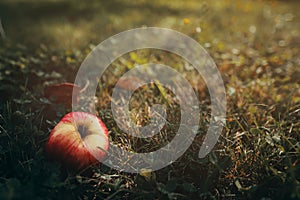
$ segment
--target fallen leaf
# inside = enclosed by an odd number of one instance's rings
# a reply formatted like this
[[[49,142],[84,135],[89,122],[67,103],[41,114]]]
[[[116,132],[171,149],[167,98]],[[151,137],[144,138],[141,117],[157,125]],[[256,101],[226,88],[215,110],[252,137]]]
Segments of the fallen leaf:
[[[70,83],[63,83],[59,84],[49,85],[44,88],[44,96],[52,102],[60,104],[64,104],[66,107],[70,107],[72,104],[72,95],[76,96],[75,97],[75,102],[76,104],[79,100],[79,95],[81,91],[81,87],[77,85]]]
[[[128,77],[119,79],[116,86],[123,89],[130,91],[134,91],[134,90],[142,85],[140,84],[144,82],[143,81],[137,77],[130,76]]]

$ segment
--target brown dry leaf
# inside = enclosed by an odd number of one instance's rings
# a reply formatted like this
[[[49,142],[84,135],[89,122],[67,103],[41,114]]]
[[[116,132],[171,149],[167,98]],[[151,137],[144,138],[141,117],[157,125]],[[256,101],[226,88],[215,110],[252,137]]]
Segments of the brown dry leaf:
[[[119,79],[117,84],[116,86],[123,89],[127,90],[132,91],[141,86],[141,84],[143,81],[137,77],[130,76],[130,77],[123,78]]]
[[[70,83],[60,83],[62,84],[57,84],[49,85],[44,88],[44,96],[54,103],[63,104],[67,107],[70,107],[72,104],[72,95],[75,95],[76,104],[79,100],[79,95],[81,91],[81,87],[77,85]]]

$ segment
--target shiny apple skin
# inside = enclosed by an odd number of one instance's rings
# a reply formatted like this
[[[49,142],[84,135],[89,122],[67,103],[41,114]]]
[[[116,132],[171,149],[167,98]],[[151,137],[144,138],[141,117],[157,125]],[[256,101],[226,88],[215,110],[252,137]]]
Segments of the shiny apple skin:
[[[51,160],[55,160],[59,162],[64,166],[69,169],[79,171],[77,170],[82,170],[96,163],[103,161],[106,157],[106,153],[109,147],[108,131],[104,123],[96,116],[88,113],[82,112],[71,112],[64,116],[58,124],[54,128],[51,132],[45,148],[46,153],[47,157]],[[79,129],[85,133],[80,133]]]

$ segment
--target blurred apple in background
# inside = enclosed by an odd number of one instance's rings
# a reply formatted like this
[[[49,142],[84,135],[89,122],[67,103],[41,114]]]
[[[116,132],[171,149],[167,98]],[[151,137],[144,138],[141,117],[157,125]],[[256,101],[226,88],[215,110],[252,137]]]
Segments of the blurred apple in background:
[[[51,132],[45,148],[47,157],[51,160],[54,160],[59,162],[68,169],[77,171],[82,170],[88,167],[105,159],[106,155],[106,152],[109,148],[108,131],[104,123],[96,116],[88,113],[82,112],[71,112],[63,117],[59,123],[55,127]]]

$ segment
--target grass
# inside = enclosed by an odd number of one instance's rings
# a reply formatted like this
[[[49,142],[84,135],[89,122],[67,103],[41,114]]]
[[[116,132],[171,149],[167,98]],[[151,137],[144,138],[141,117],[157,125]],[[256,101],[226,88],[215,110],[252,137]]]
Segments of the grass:
[[[1,42],[0,55],[0,151],[0,199],[182,199],[300,199],[300,111],[299,24],[298,1],[228,1],[204,2],[190,1],[184,4],[179,1],[169,3],[158,1],[146,2],[112,1],[108,2],[91,1],[89,5],[80,2],[62,1],[14,1],[0,2],[0,15],[7,38]],[[145,25],[168,27],[187,34],[205,47],[215,61],[223,77],[227,94],[227,123],[218,142],[212,152],[203,159],[198,159],[198,153],[210,119],[210,99],[206,86],[195,70],[191,70],[183,59],[170,53],[156,50],[143,50],[131,52],[116,60],[105,72],[98,84],[96,107],[98,114],[110,130],[110,141],[129,151],[146,152],[158,149],[170,142],[176,133],[180,116],[180,105],[171,91],[156,84],[149,84],[138,89],[132,97],[130,103],[132,120],[142,126],[149,124],[149,106],[158,103],[164,105],[168,114],[166,126],[157,135],[147,139],[141,139],[129,136],[118,127],[112,115],[110,105],[112,90],[119,78],[136,64],[151,62],[172,66],[188,80],[199,98],[200,117],[198,133],[189,149],[176,162],[158,171],[133,174],[120,172],[103,165],[92,167],[92,174],[67,172],[60,164],[48,162],[44,154],[44,145],[51,130],[64,114],[71,111],[69,107],[53,103],[44,97],[43,90],[45,85],[54,83],[73,82],[78,68],[83,60],[93,47],[106,38],[123,30]],[[83,97],[85,101],[94,103],[94,99]]]

